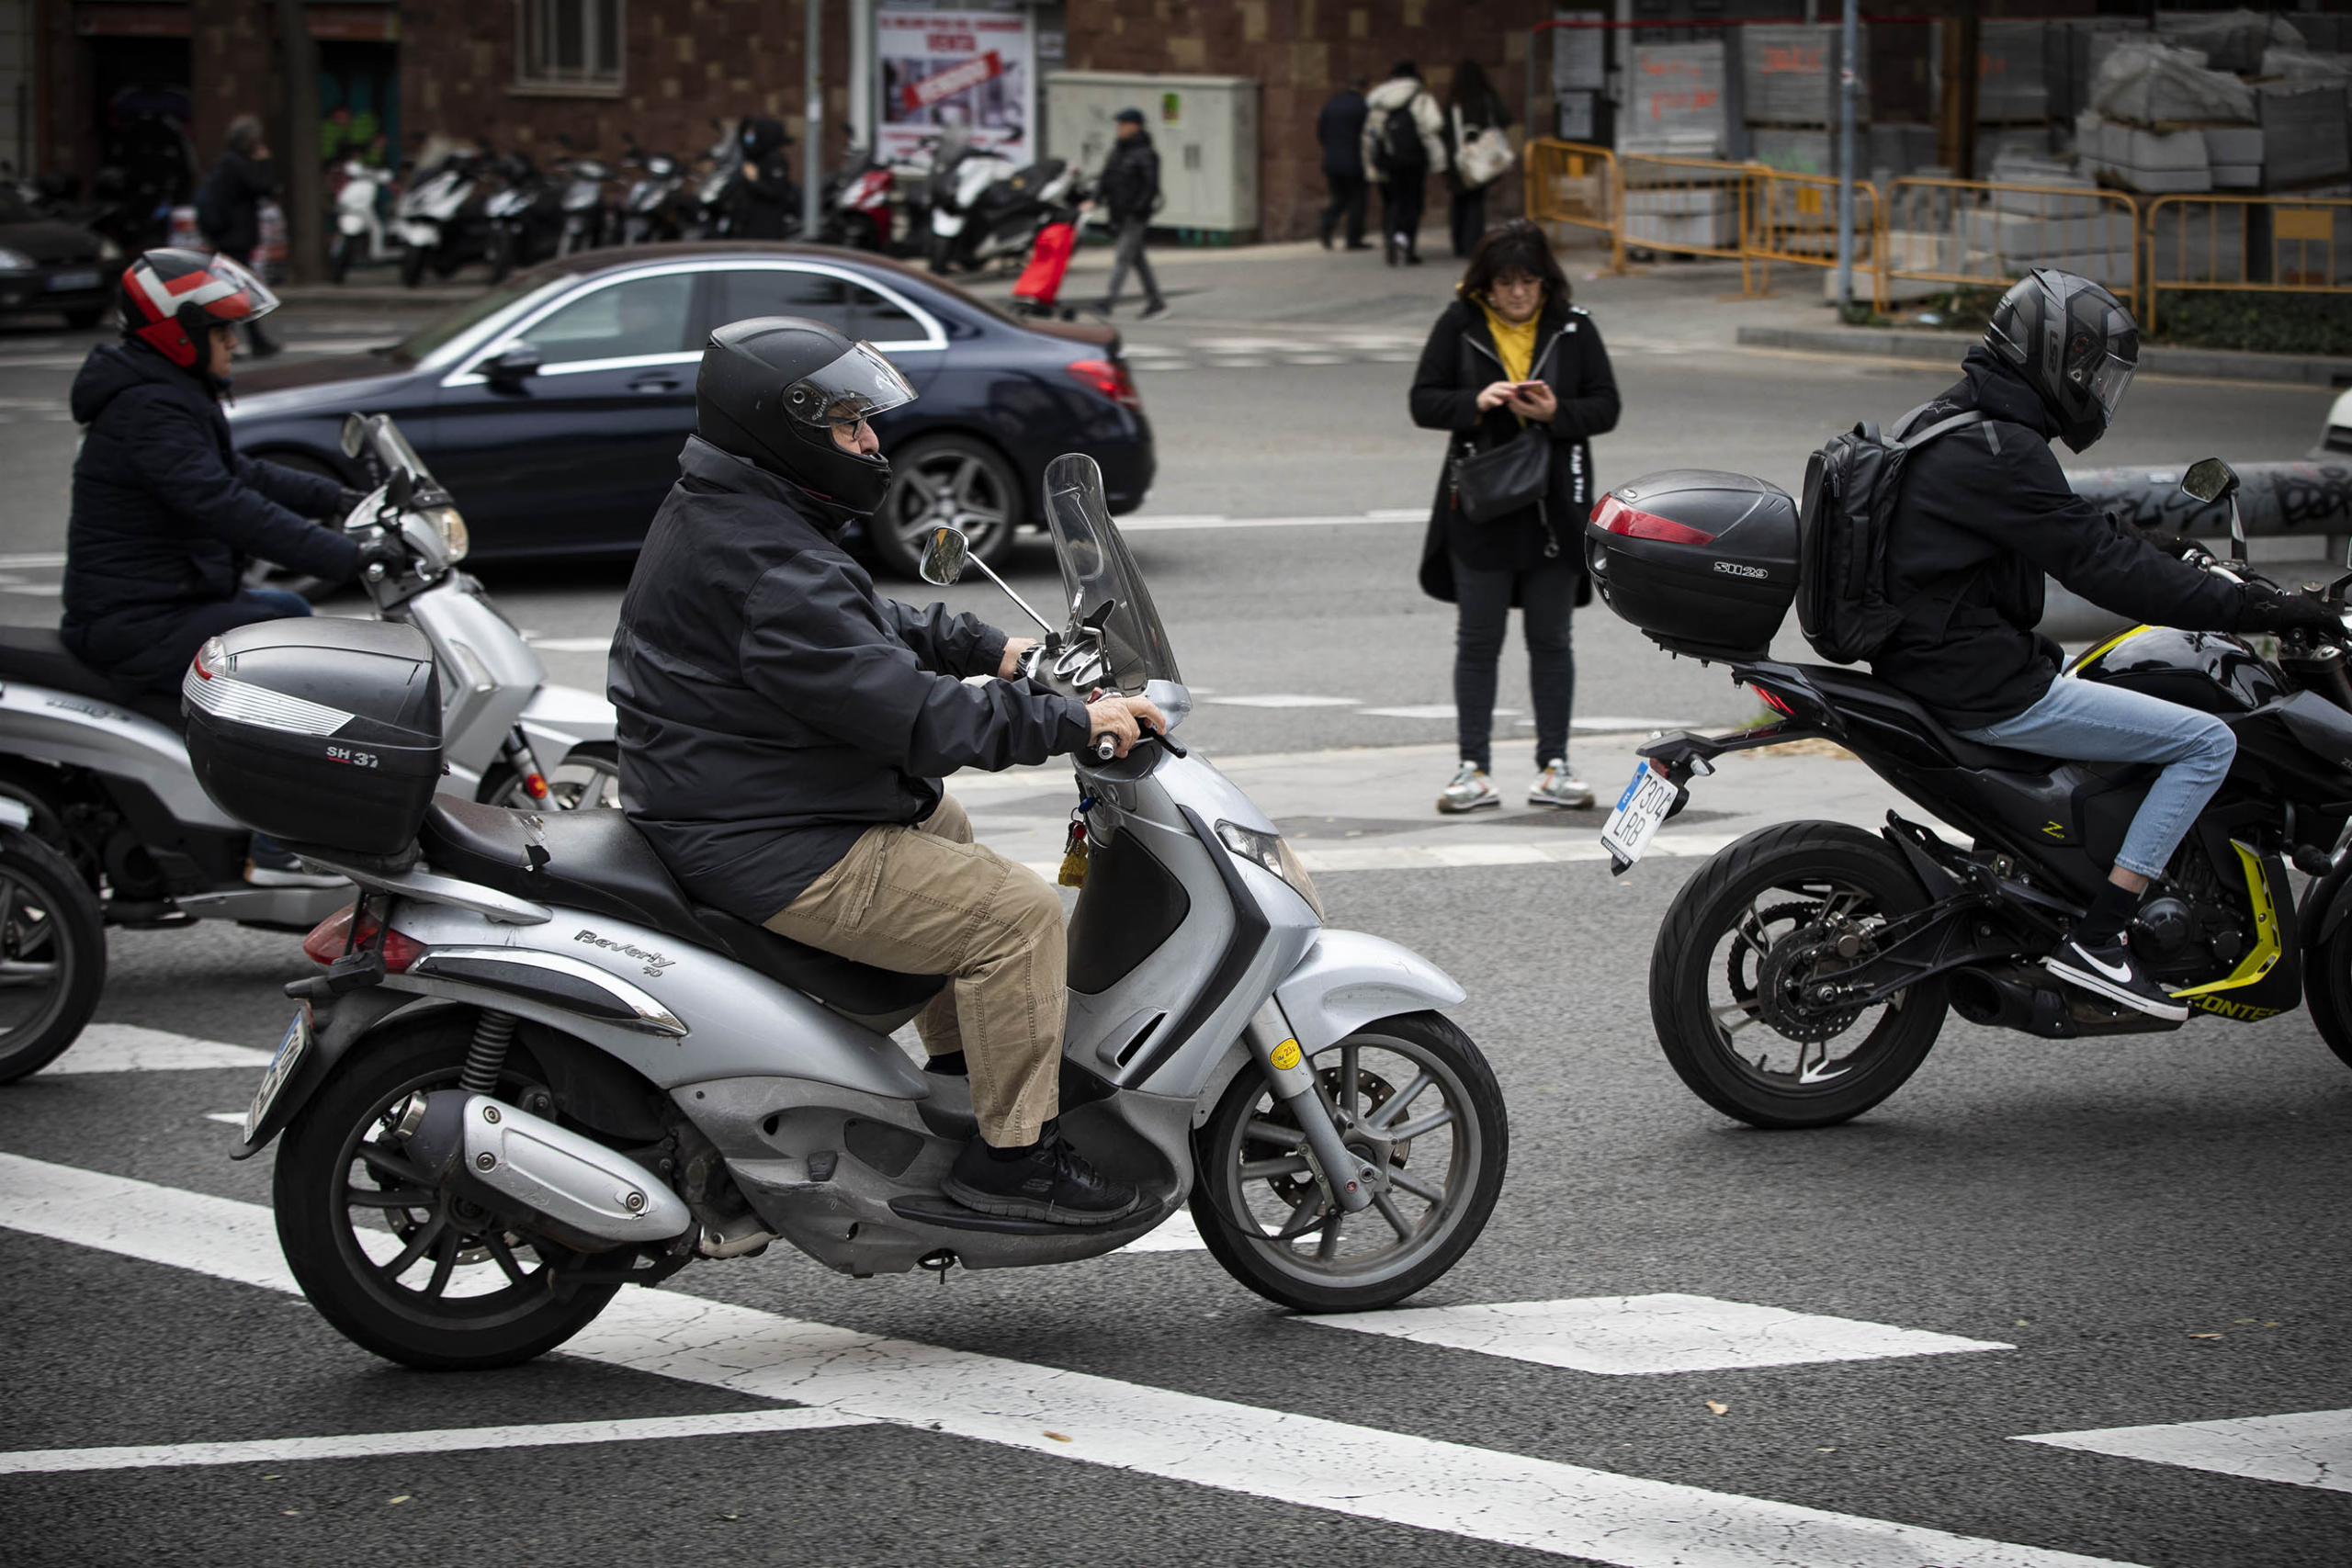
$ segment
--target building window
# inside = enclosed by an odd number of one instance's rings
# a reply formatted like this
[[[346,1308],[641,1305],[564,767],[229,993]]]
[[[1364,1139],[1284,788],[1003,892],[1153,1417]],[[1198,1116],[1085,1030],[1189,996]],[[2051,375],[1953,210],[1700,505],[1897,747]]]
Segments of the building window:
[[[561,91],[616,92],[622,86],[623,0],[517,0],[517,85],[524,88]]]

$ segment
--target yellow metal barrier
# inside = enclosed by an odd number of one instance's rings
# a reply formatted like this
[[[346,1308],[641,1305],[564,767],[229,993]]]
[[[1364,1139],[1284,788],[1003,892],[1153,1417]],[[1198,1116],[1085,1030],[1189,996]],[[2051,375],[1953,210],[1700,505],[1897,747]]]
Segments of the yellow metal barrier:
[[[1762,288],[1770,288],[1770,268],[1774,262],[1834,269],[1838,260],[1838,180],[1829,175],[1789,172],[1754,164],[1749,169],[1746,253],[1763,264]],[[1871,181],[1855,181],[1854,265],[1858,297],[1871,288],[1870,276],[1875,276],[1881,209],[1878,190]]]
[[[1891,298],[1891,283],[1899,280],[2003,288],[2041,265],[2091,277],[2137,309],[2138,204],[2128,195],[2109,189],[1905,176],[1891,182],[1876,245],[1886,265],[1877,281],[1882,310]]]
[[[1742,262],[1743,293],[1753,293],[1748,246],[1750,176],[1762,171],[1750,164],[1628,152],[1618,161],[1620,243],[1626,247],[1737,260]]]
[[[2352,293],[2352,199],[2272,195],[2239,197],[2199,194],[2156,197],[2146,209],[2144,280],[2148,298],[2142,318],[2145,333],[2156,332],[2158,291],[2209,290],[2315,294]]]
[[[1599,231],[1607,236],[1611,250],[1611,271],[1623,271],[1623,233],[1619,220],[1617,160],[1611,149],[1550,139],[1535,139],[1526,149],[1529,216],[1540,223],[1556,223]]]

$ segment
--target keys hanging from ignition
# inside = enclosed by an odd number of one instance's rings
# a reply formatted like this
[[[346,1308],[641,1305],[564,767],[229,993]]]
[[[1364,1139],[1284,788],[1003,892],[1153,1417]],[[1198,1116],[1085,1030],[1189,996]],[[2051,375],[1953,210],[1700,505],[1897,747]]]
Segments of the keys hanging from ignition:
[[[1065,840],[1065,851],[1057,876],[1058,886],[1082,888],[1089,866],[1088,831],[1084,815],[1093,803],[1093,798],[1089,796],[1080,800],[1072,813]]]

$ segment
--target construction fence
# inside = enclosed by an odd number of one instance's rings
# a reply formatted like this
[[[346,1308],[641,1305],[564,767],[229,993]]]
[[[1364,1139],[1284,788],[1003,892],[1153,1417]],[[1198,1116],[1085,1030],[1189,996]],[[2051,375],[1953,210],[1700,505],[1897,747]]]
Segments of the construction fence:
[[[2163,294],[2197,290],[2282,294],[2352,293],[2352,198],[2290,196],[2140,196],[2101,187],[1904,176],[1884,183],[1856,180],[1853,296],[1879,309],[1962,287],[2005,287],[2035,267],[2052,267],[2094,278],[2123,299],[2154,333]],[[1743,294],[1769,289],[1774,266],[1833,270],[1837,264],[1837,179],[1748,163],[1627,153],[1574,142],[1538,139],[1528,157],[1530,215],[1567,242],[1573,230],[1607,247],[1611,270],[1623,270],[1630,254],[1676,254],[1740,261]]]

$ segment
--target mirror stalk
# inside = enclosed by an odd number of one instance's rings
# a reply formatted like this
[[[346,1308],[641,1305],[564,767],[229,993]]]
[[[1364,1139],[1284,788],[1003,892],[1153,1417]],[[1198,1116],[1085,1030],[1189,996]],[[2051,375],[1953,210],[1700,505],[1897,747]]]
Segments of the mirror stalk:
[[[1009,597],[1043,630],[1051,636],[1059,630],[1049,623],[983,560],[975,556],[971,558],[970,564],[976,566],[998,587]]]

